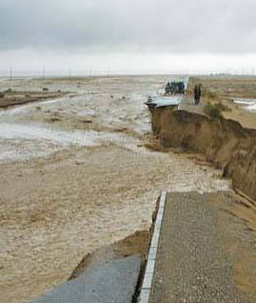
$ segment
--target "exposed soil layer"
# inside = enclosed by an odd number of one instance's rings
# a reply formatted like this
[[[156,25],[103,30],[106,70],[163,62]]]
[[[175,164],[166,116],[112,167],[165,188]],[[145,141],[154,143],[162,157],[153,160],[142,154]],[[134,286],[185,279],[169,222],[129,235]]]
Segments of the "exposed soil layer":
[[[231,178],[234,188],[239,190],[256,202],[256,185],[255,181],[256,175],[256,130],[243,128],[238,122],[222,118],[218,119],[211,119],[205,116],[184,111],[173,111],[169,108],[163,109],[152,109],[152,127],[154,134],[158,136],[163,147],[180,147],[186,150],[202,154],[206,157],[206,160],[214,164],[215,167],[223,170],[223,177]]]

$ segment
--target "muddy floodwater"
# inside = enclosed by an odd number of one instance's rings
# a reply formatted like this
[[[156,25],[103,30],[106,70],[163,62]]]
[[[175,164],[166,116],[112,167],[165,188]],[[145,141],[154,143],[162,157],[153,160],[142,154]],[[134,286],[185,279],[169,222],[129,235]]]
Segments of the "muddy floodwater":
[[[104,245],[112,243],[125,237],[137,230],[149,228],[156,200],[161,190],[187,191],[196,190],[203,192],[229,189],[229,184],[220,178],[219,172],[187,155],[155,152],[148,150],[145,145],[150,139],[151,128],[149,111],[143,103],[149,95],[155,95],[171,77],[165,76],[113,77],[78,79],[24,79],[0,82],[0,90],[11,88],[15,90],[42,90],[42,87],[48,87],[50,91],[68,91],[73,94],[59,99],[28,104],[0,111],[0,252],[0,301],[8,303],[24,302],[37,296],[69,277],[72,271],[86,254]]]

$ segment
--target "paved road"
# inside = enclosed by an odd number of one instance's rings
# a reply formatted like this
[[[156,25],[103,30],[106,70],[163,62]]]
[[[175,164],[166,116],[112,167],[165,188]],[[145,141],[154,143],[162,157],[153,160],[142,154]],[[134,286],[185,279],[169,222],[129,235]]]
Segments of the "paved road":
[[[186,96],[182,99],[182,100],[179,106],[179,110],[184,110],[193,113],[202,114],[200,115],[205,115],[204,111],[204,107],[206,104],[202,98],[201,97],[200,103],[196,106],[192,97]]]
[[[177,303],[181,302],[194,303],[202,302],[209,303],[214,302],[218,303],[227,302],[256,302],[256,290],[255,286],[256,276],[256,242],[254,236],[248,229],[243,221],[231,214],[234,203],[234,197],[232,193],[215,193],[202,195],[194,193],[178,193],[168,194],[160,237],[150,299],[150,303]]]
[[[112,261],[102,266],[98,266],[88,270],[75,279],[61,284],[53,290],[45,294],[37,300],[30,302],[33,303],[131,303],[136,287],[140,271],[141,261],[139,256],[133,256],[122,259]]]

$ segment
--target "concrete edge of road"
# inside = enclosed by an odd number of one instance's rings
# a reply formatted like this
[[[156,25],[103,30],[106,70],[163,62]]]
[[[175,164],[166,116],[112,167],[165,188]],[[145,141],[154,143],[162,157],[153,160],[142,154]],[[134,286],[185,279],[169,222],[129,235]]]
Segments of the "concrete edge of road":
[[[147,303],[149,302],[150,294],[154,272],[155,265],[157,254],[158,245],[159,241],[162,223],[164,212],[166,201],[167,192],[166,191],[162,191],[156,220],[154,226],[154,231],[152,237],[149,251],[148,256],[147,263],[144,276],[141,290],[138,302],[141,303]]]

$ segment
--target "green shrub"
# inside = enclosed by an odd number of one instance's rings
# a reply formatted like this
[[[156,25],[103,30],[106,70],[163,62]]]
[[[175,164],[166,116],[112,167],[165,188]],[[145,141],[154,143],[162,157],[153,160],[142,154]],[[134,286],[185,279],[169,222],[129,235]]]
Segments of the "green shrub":
[[[221,110],[218,106],[219,105],[213,105],[209,103],[206,103],[208,104],[204,106],[204,113],[208,115],[210,117],[214,119],[216,118],[220,118],[222,117]]]
[[[4,93],[0,92],[0,98],[4,98],[5,94],[4,96]]]
[[[216,104],[216,108],[217,106],[220,110],[221,111],[232,111],[232,109],[228,106],[222,103],[223,102],[218,102],[220,103]]]
[[[214,92],[209,90],[205,90],[204,92],[204,96],[210,99],[218,99],[218,95],[217,92]]]

